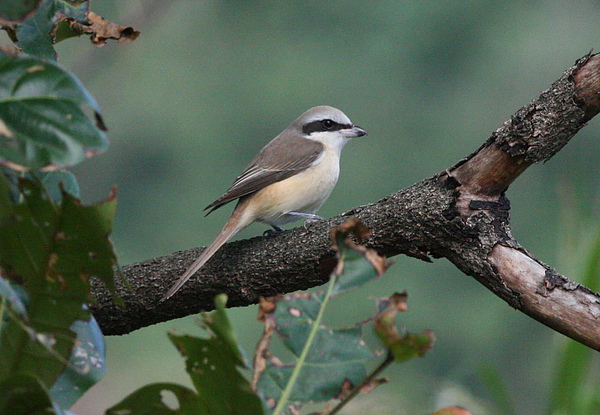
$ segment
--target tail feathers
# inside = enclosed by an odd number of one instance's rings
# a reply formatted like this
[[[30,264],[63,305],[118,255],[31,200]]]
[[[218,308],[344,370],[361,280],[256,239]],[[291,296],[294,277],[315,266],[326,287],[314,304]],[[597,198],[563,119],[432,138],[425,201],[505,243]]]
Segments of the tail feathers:
[[[194,274],[212,257],[217,250],[231,238],[250,224],[252,222],[246,223],[241,223],[248,221],[243,221],[241,217],[244,209],[242,208],[241,204],[238,204],[231,217],[217,236],[204,250],[194,262],[162,298],[161,301],[164,301],[174,295],[187,281]]]

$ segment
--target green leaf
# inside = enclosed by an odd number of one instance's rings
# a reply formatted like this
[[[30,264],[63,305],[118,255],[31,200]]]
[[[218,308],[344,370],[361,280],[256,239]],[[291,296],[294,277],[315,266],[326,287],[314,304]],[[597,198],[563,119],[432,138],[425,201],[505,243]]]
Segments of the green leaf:
[[[87,24],[87,13],[89,10],[89,2],[78,3],[59,0],[44,0],[33,16],[17,27],[16,34],[18,40],[17,44],[24,52],[42,59],[52,60],[56,60],[57,55],[54,49],[54,44],[68,36],[62,35],[58,36],[58,26],[67,19],[71,19],[82,24]]]
[[[20,169],[61,168],[74,165],[106,149],[108,143],[97,102],[84,88],[76,77],[65,70],[51,63],[32,58],[8,56],[0,51],[0,158]],[[83,111],[89,106],[95,113],[97,125]]]
[[[255,362],[255,380],[258,390],[274,413],[280,414],[293,407],[298,410],[304,403],[334,399],[358,385],[366,376],[366,362],[374,356],[362,339],[362,322],[351,328],[331,329],[320,324],[330,297],[358,287],[385,272],[388,266],[385,260],[374,251],[355,243],[351,238],[355,238],[359,243],[370,234],[368,230],[357,218],[352,218],[336,228],[332,233],[333,248],[336,253],[337,263],[332,273],[327,292],[314,294],[300,293],[261,302],[265,325],[265,333],[259,345]],[[285,364],[267,349],[273,331],[277,332],[286,347],[297,359],[290,364]]]
[[[374,356],[362,339],[362,326],[335,329],[319,326],[289,397],[290,402],[303,403],[314,401],[325,401],[339,396],[345,388],[353,387],[366,377],[366,362]],[[275,310],[265,318],[273,320],[268,325],[274,327],[285,345],[295,357],[299,357],[308,341],[314,322],[318,320],[318,316],[325,297],[322,293],[312,294],[300,293],[283,297],[277,301]],[[257,387],[270,406],[274,407],[279,400],[291,377],[295,362],[291,364],[283,364],[274,356],[266,361],[266,368],[259,380]]]
[[[8,280],[0,278],[0,300],[6,301],[5,306],[9,307],[13,311],[20,316],[25,317],[27,313],[25,304],[24,303],[19,295],[15,290]],[[2,319],[0,319],[0,329],[2,326]]]
[[[23,200],[0,225],[0,265],[14,280],[24,280],[24,287],[28,295],[27,318],[11,318],[3,329],[0,344],[0,381],[15,373],[34,373],[48,388],[53,384],[66,365],[76,339],[76,333],[70,328],[76,320],[89,320],[90,312],[83,307],[90,299],[89,277],[97,276],[113,291],[116,260],[109,238],[116,202],[113,196],[108,202],[90,206],[83,206],[69,194],[64,193],[62,206],[58,206],[46,197],[40,185],[26,180],[20,180],[19,187]]]
[[[215,339],[222,343],[223,348],[223,352],[228,354],[232,362],[241,367],[245,367],[246,364],[239,347],[237,341],[235,334],[227,316],[226,311],[227,295],[222,294],[215,297],[215,303],[216,309],[214,312],[203,314],[203,323],[215,334]]]
[[[215,299],[216,310],[203,316],[204,323],[210,328],[214,335],[210,338],[204,339],[186,335],[180,335],[169,334],[170,339],[186,359],[186,367],[189,374],[199,395],[199,399],[210,415],[257,414],[263,413],[262,403],[238,369],[245,366],[244,362],[225,312],[226,296],[220,295]]]
[[[304,293],[288,295],[278,302],[274,315],[277,325],[277,331],[285,345],[294,355],[299,356],[305,344],[313,322],[316,318],[323,300],[323,293],[311,294]],[[374,356],[365,345],[361,338],[362,328],[358,326],[350,328],[332,329],[324,327],[319,328],[309,352],[307,363],[322,364],[324,365],[347,361],[364,361]]]
[[[194,336],[169,334],[169,338],[186,359],[186,369],[191,378],[197,393],[181,386],[167,383],[153,384],[139,389],[118,404],[107,411],[108,415],[118,415],[126,413],[139,414],[226,415],[264,414],[263,402],[252,390],[249,383],[238,370],[246,366],[225,311],[227,296],[220,295],[215,298],[216,311],[203,315],[203,321],[212,334],[209,338],[199,338]],[[165,403],[165,391],[173,395],[170,404]]]
[[[4,20],[3,24],[14,23],[18,23],[28,18],[38,7],[42,0],[3,0],[0,4],[0,20]]]
[[[7,270],[11,270],[19,276],[28,277],[42,276],[46,265],[49,261],[50,252],[52,241],[58,222],[58,208],[50,201],[43,197],[43,189],[30,181],[22,180],[19,186],[20,195],[24,198],[24,202],[13,208],[9,219],[0,225],[0,232],[3,236],[0,240],[0,260]]]
[[[366,259],[362,253],[350,250],[345,250],[343,256],[344,264],[342,273],[336,281],[333,293],[335,295],[357,288],[381,275],[371,262]]]
[[[176,384],[166,383],[155,383],[141,388],[131,394],[118,404],[110,408],[106,411],[106,415],[121,415],[125,414],[140,415],[196,415],[213,414],[203,404],[196,393],[190,389]],[[164,402],[173,400],[177,402]],[[174,395],[169,398],[169,394]],[[246,412],[249,414],[253,412]]]
[[[396,362],[404,362],[413,358],[424,356],[431,348],[435,341],[435,337],[431,331],[426,330],[419,334],[415,334],[404,332],[400,334],[395,323],[395,319],[397,312],[406,310],[406,293],[396,293],[388,298],[379,300],[378,307],[381,312],[377,317],[374,324],[374,329],[382,344],[392,355]]]
[[[239,366],[238,361],[231,352],[231,348],[223,340],[216,337],[205,339],[185,335],[181,336],[170,334],[170,339],[186,359],[186,368],[198,393],[198,398],[206,409],[206,414],[223,415],[236,414],[241,415],[249,413],[263,414],[261,401],[256,394],[252,391],[248,382],[237,369]]]
[[[1,169],[4,174],[5,178],[8,182],[9,190],[13,203],[17,203],[20,196],[20,191],[18,185],[19,179],[24,178],[37,182],[44,187],[47,194],[52,201],[58,204],[62,201],[63,190],[78,198],[80,195],[80,189],[77,180],[72,172],[65,170],[42,171],[34,170],[27,172],[19,172],[5,167]]]
[[[11,197],[11,189],[9,180],[4,174],[0,174],[0,224],[7,220],[12,212],[14,207],[14,203]],[[4,172],[3,168],[0,173]]]
[[[292,403],[301,404],[309,402],[321,402],[340,397],[345,389],[355,387],[366,377],[366,368],[365,363],[367,359],[352,359],[352,360],[323,363],[319,364],[311,361],[305,363],[293,388],[290,397]],[[274,407],[290,379],[294,368],[293,364],[282,365],[275,362],[277,360],[270,360],[259,381],[257,388],[270,407]]]
[[[41,182],[49,194],[52,201],[59,204],[62,200],[63,190],[76,198],[80,198],[80,190],[79,185],[75,176],[72,172],[64,170],[59,170],[55,171],[49,171],[43,172],[37,171],[31,172],[26,176],[35,175]]]
[[[48,415],[52,414],[63,415],[67,415],[57,405],[53,404],[46,390],[41,382],[31,375],[19,374],[0,381],[0,411],[0,415]]]
[[[73,323],[70,329],[78,335],[67,366],[50,390],[50,394],[55,402],[64,408],[70,408],[84,393],[101,379],[106,373],[105,348],[104,338],[96,321],[93,317],[87,322],[78,320]]]
[[[90,296],[88,278],[93,276],[103,281],[109,290],[115,291],[114,277],[117,266],[117,258],[112,244],[109,239],[116,211],[116,195],[112,191],[107,201],[102,203],[87,206],[83,206],[79,200],[67,193],[63,193],[63,201],[61,207],[60,225],[58,231],[55,252],[58,260],[54,265],[54,272],[74,277],[72,282],[74,286],[76,279],[83,279],[85,283],[81,286],[85,289],[86,296]]]

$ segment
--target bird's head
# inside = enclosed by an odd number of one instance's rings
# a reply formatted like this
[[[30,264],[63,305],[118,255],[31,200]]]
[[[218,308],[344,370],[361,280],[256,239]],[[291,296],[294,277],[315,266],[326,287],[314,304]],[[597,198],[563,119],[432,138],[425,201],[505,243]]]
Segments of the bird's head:
[[[329,106],[317,106],[308,110],[299,117],[294,122],[291,127],[297,129],[306,138],[322,142],[339,150],[352,138],[359,137],[366,135],[366,131],[358,126],[353,124],[347,116],[343,112],[336,108]]]

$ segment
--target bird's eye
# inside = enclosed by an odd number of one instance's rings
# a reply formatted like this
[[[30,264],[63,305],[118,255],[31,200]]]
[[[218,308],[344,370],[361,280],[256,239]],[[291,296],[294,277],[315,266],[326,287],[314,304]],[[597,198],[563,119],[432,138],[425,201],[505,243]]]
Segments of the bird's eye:
[[[326,119],[322,121],[322,124],[325,129],[328,130],[332,129],[334,127],[334,123],[333,121],[329,119]]]

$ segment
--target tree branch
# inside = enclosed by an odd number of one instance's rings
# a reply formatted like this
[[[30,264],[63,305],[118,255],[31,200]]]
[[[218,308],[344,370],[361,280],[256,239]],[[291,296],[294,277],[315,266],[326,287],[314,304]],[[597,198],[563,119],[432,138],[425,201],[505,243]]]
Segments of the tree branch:
[[[555,330],[600,351],[600,296],[561,275],[532,256],[510,235],[509,202],[504,193],[511,183],[532,164],[551,159],[600,109],[600,54],[583,57],[546,91],[510,118],[474,153],[446,171],[388,196],[377,202],[362,206],[328,220],[320,221],[273,236],[259,237],[227,244],[171,299],[162,303],[158,300],[199,253],[200,249],[179,252],[124,267],[125,274],[131,285],[131,289],[119,288],[118,293],[128,306],[124,309],[115,306],[110,295],[100,283],[94,281],[93,292],[97,302],[91,308],[105,334],[124,334],[139,328],[213,308],[213,297],[222,292],[229,294],[229,306],[243,306],[257,302],[259,297],[309,288],[326,282],[335,260],[330,249],[329,230],[353,215],[357,217],[374,233],[367,244],[385,256],[403,254],[429,261],[433,258],[447,258],[465,274],[472,276],[509,304]]]

